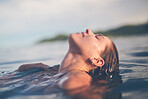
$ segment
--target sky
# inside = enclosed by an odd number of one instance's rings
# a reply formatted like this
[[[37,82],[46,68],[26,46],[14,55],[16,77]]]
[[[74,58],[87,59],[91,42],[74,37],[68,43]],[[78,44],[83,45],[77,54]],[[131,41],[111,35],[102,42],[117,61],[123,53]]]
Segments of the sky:
[[[9,46],[13,47],[21,45],[25,45],[32,44],[39,40],[43,38],[52,37],[60,33],[64,33],[68,34],[73,33],[85,31],[86,27],[94,31],[104,30],[118,27],[123,25],[130,24],[138,24],[143,23],[148,21],[148,12],[147,14],[148,8],[148,0],[0,0],[0,47],[5,47]]]

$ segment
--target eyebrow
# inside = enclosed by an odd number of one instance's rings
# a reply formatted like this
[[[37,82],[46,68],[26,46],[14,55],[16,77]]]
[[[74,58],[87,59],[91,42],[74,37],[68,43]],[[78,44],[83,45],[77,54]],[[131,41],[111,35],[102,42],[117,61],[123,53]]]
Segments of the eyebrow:
[[[100,36],[104,36],[101,34],[96,34],[96,35]]]

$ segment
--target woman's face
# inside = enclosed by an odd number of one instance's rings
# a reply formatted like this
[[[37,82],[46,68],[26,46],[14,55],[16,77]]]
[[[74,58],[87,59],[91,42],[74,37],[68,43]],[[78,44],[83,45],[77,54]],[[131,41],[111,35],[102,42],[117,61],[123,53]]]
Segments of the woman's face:
[[[77,54],[88,55],[86,56],[90,55],[88,56],[93,55],[93,56],[96,55],[100,55],[102,51],[104,51],[106,46],[111,46],[111,44],[112,44],[110,39],[107,37],[100,34],[95,35],[95,34],[88,29],[88,30],[85,31],[87,32],[78,33],[74,34],[70,34],[69,37],[69,51]]]

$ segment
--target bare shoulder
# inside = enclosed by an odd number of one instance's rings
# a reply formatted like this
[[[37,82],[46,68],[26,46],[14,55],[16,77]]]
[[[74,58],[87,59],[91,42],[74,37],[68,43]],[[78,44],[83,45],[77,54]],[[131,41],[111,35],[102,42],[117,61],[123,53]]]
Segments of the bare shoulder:
[[[81,71],[73,71],[68,73],[69,77],[73,78],[74,79],[81,79],[81,81],[90,80],[91,78],[91,77],[88,73]]]
[[[62,89],[67,90],[71,90],[83,87],[89,86],[91,82],[91,76],[85,72],[79,71],[72,71],[68,73],[63,77],[61,79],[59,82],[59,87]]]
[[[24,64],[19,67],[18,70],[20,72],[32,69],[37,68],[47,69],[48,65],[46,65],[42,63],[34,63],[32,64]]]

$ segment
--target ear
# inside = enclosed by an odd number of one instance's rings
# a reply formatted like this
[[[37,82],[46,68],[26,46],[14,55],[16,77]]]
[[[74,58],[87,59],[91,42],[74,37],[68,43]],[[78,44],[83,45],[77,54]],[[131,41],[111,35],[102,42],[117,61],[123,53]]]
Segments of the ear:
[[[89,59],[92,65],[98,67],[102,67],[104,65],[104,61],[101,57],[97,58],[91,57]]]

